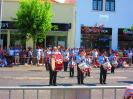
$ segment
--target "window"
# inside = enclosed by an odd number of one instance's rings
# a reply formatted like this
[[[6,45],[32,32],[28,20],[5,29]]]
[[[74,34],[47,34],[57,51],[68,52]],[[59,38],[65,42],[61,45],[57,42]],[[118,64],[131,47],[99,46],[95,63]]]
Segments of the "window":
[[[106,4],[105,9],[107,11],[115,11],[115,0],[106,0]]]
[[[103,0],[93,0],[93,10],[95,10],[102,11],[103,9]]]

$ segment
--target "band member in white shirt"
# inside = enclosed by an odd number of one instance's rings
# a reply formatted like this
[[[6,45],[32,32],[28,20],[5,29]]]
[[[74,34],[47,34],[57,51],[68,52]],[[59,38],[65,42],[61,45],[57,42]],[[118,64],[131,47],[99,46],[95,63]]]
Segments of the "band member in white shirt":
[[[61,53],[56,46],[55,48],[54,46],[54,52],[52,54],[51,61],[51,65],[49,71],[50,74],[49,85],[53,85],[56,86],[56,84],[57,72],[63,69],[63,57]]]

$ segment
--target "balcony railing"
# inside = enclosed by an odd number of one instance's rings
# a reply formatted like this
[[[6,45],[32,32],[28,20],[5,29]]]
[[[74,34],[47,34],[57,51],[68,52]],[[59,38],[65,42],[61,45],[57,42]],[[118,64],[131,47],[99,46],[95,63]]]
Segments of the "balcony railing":
[[[39,86],[14,86],[10,87],[1,86],[0,89],[0,99],[123,99],[123,96],[125,89],[128,86],[41,86],[37,85]]]

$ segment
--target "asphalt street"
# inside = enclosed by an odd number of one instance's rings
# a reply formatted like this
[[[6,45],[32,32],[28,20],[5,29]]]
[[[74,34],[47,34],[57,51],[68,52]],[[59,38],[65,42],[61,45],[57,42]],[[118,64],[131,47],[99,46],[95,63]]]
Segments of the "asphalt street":
[[[0,68],[0,86],[17,86],[34,85],[42,85],[47,86],[49,81],[49,72],[45,70],[45,67],[43,66],[38,66],[40,67],[34,66],[24,66],[20,65],[20,66],[9,67],[4,68]],[[117,69],[116,69],[114,74],[111,74],[110,71],[108,72],[107,79],[107,84],[105,86],[111,85],[115,86],[120,85],[120,86],[133,84],[133,68],[119,68]],[[76,68],[75,70],[75,76],[72,78],[69,77],[69,71],[67,72],[62,71],[58,72],[57,83],[60,86],[72,86],[77,85],[77,79],[76,74],[77,76]],[[91,71],[91,76],[89,77],[86,76],[85,79],[85,85],[92,86],[101,86],[101,84],[99,84],[99,68],[93,68]]]
[[[44,87],[49,85],[49,72],[45,70],[45,67],[43,66],[31,66],[27,65],[23,66],[22,65],[18,66],[1,68],[0,69],[0,86],[13,86],[32,87]],[[115,73],[113,74],[110,73],[110,71],[108,72],[107,79],[107,84],[103,85],[99,84],[99,68],[93,68],[91,71],[91,76],[89,77],[85,77],[84,85],[80,85],[83,86],[127,86],[133,84],[133,69],[132,67],[130,68],[120,68],[116,69]],[[50,90],[40,90],[38,95],[36,93],[38,91],[34,90],[26,90],[23,98],[23,91],[21,90],[12,90],[11,93],[7,90],[0,90],[0,99],[50,99],[51,95],[50,96],[51,92]],[[69,72],[60,71],[59,73],[58,71],[57,84],[59,86],[79,86],[77,83],[77,79],[76,75],[77,73],[75,70],[75,76],[72,78],[69,77]],[[102,90],[93,90],[91,96],[93,97],[90,99],[102,99],[101,94],[102,96]],[[109,90],[109,89],[104,92],[104,99],[115,99],[113,95],[114,95],[114,90]],[[125,90],[117,90],[116,95],[117,96],[116,99],[122,99],[123,95]],[[11,94],[11,95],[9,98],[9,94]],[[87,97],[84,99],[88,99],[88,97]],[[58,99],[62,99],[64,98],[60,98]],[[74,98],[70,98],[69,99],[73,99]],[[64,99],[68,99],[68,98],[66,98]],[[38,98],[36,97],[38,96]]]

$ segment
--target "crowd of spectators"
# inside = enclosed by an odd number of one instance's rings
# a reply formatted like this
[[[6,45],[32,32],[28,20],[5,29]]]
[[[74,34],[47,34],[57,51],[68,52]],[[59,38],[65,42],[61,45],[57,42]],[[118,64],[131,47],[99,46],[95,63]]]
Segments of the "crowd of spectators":
[[[15,46],[11,46],[8,48],[2,48],[0,45],[0,67],[12,66],[17,65],[33,64],[37,64],[38,66],[45,65],[46,65],[49,60],[51,54],[53,49],[52,47],[46,48],[40,47],[42,46],[37,46],[35,51],[35,55],[32,53],[34,52],[32,48],[30,47],[27,48],[27,50],[22,48],[21,46],[17,45]],[[99,49],[94,49],[90,48],[86,49],[80,48],[66,48],[60,47],[59,49],[62,54],[64,57],[65,59],[66,55],[70,60],[72,55],[74,59],[79,53],[79,52],[81,49],[85,51],[87,55],[87,57],[89,57],[93,67],[98,67],[98,57],[101,50]],[[102,49],[102,50],[106,55],[110,60],[113,53],[117,58],[118,63],[118,67],[127,66],[132,64],[133,62],[133,48],[129,48],[131,49],[112,50],[113,49],[106,50]]]

